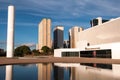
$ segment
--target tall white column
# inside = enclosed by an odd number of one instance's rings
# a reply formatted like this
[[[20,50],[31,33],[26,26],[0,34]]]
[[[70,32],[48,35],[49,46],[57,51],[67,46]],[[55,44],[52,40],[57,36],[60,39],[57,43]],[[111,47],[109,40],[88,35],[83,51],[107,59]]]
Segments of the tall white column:
[[[7,35],[7,57],[13,57],[13,54],[14,50],[13,52],[14,48],[14,6],[10,5],[9,7],[8,5],[8,22]]]

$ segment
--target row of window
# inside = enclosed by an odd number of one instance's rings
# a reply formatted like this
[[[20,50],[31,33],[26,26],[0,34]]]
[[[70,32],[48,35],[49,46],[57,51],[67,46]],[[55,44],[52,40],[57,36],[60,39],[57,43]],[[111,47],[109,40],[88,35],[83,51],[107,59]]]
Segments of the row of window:
[[[80,57],[78,56],[82,57],[95,58],[111,58],[111,49],[106,49],[104,50],[96,50],[88,51],[84,51],[76,52],[78,51],[74,52],[62,52],[62,57]],[[112,64],[100,64],[86,63],[81,63],[81,65],[83,65],[95,67],[107,69],[112,69]],[[80,52],[80,56],[79,54]]]
[[[62,52],[62,57],[79,57],[79,53],[80,53],[80,57],[91,57],[104,58],[111,58],[111,50],[109,49],[105,50],[107,49],[103,50],[99,50],[87,51],[83,51],[77,52],[79,51],[73,52]]]

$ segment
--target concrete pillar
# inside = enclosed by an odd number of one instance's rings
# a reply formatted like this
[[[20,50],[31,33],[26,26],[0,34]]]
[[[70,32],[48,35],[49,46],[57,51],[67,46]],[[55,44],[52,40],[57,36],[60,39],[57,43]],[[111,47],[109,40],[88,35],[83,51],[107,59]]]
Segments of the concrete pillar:
[[[8,5],[8,22],[7,35],[7,57],[13,57],[14,43],[14,6],[10,5],[9,7]]]

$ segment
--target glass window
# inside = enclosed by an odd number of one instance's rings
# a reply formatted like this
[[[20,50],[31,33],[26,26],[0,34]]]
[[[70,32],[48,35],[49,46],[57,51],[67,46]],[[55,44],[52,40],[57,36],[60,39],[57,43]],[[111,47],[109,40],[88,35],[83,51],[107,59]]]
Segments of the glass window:
[[[62,57],[79,57],[79,52],[62,52]]]
[[[80,51],[80,57],[84,57],[95,58],[111,58],[111,53],[112,55],[111,50],[112,49],[105,49],[101,50],[97,50],[85,51]],[[84,65],[95,67],[107,69],[112,69],[112,64],[101,64],[87,63],[81,63],[81,65]],[[94,66],[94,65],[95,65],[96,66]]]

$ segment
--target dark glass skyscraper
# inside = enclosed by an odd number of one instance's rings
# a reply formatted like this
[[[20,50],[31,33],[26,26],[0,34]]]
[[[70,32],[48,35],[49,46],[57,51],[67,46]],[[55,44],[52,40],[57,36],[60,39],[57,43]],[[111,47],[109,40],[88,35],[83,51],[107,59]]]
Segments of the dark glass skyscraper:
[[[54,32],[54,49],[60,48],[64,48],[63,47],[64,35],[63,37],[64,33],[64,27],[60,26],[56,26],[58,27],[55,27]]]

